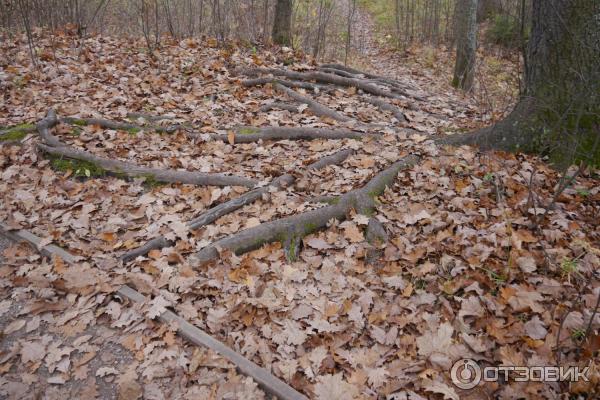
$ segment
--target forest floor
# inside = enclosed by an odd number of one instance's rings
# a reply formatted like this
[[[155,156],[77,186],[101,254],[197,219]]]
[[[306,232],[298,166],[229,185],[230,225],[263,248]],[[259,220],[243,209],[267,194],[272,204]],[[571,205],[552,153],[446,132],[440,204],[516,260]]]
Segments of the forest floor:
[[[449,62],[422,50],[410,50],[403,57],[371,43],[357,66],[390,78],[384,82],[350,74],[395,96],[384,99],[392,111],[381,110],[362,89],[323,83],[314,89],[291,88],[296,94],[272,84],[245,86],[247,70],[264,77],[266,71],[317,71],[318,65],[301,55],[279,49],[253,49],[192,40],[166,44],[152,57],[140,41],[93,36],[82,43],[67,34],[37,37],[38,69],[31,65],[25,39],[0,41],[0,126],[19,126],[0,144],[0,221],[11,229],[26,229],[82,258],[78,265],[67,265],[60,259],[44,259],[23,243],[4,249],[0,277],[0,324],[2,329],[0,395],[9,398],[242,399],[269,398],[252,379],[240,374],[225,359],[180,339],[175,327],[154,321],[167,307],[312,399],[406,399],[555,398],[562,393],[597,395],[600,315],[596,312],[600,289],[600,190],[597,171],[583,169],[560,191],[561,175],[537,157],[438,146],[434,139],[486,124],[500,115],[483,106],[479,98],[466,96],[448,86]],[[343,203],[341,195],[363,187],[380,172],[409,159],[386,189],[368,194],[376,200],[373,208],[350,207],[343,217],[295,241],[274,242],[236,256],[222,239],[241,232],[256,232],[269,221],[328,210]],[[456,388],[450,378],[450,367],[461,358],[471,358],[483,365],[589,365],[588,382],[566,383],[485,383],[469,391]],[[154,175],[123,176],[132,165],[238,177],[265,189],[256,200],[211,222],[190,230],[188,222],[250,191],[245,186],[162,183]],[[265,126],[329,129],[343,137],[255,137]],[[115,172],[56,153],[67,148],[130,164]],[[153,299],[142,308],[132,307],[113,294],[124,282]],[[124,262],[118,258],[159,235],[171,243]],[[29,125],[41,121],[52,107],[63,120],[45,136]],[[345,157],[322,168],[309,168],[311,163],[346,150]],[[287,173],[293,178],[290,185],[273,185],[273,180]],[[203,263],[197,258],[210,247],[217,256]],[[119,121],[137,126],[118,126],[85,118]],[[320,104],[298,103],[298,95]],[[381,227],[374,241],[371,225]]]

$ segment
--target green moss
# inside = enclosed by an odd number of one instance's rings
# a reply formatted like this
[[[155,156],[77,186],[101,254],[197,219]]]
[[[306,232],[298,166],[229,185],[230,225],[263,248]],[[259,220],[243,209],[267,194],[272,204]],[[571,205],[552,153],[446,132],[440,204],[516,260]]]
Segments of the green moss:
[[[76,136],[80,136],[82,131],[82,129],[78,127],[74,127],[70,132],[71,135]]]
[[[72,171],[75,177],[102,177],[107,175],[107,171],[100,167],[92,163],[87,162],[78,160],[61,158],[63,157],[50,156],[51,165],[54,169],[58,171],[65,172]]]
[[[237,133],[240,134],[244,135],[245,134],[253,134],[261,132],[259,131],[261,130],[256,128],[250,127],[242,127],[237,130]]]
[[[0,136],[0,141],[15,141],[22,140],[27,134],[27,132],[23,131],[8,131],[8,132]]]
[[[27,134],[32,133],[35,129],[35,125],[31,124],[20,124],[6,129],[4,134],[0,136],[0,141],[18,141],[23,139]]]
[[[85,126],[87,125],[87,121],[82,119],[72,119],[70,120],[71,124],[79,126]]]
[[[135,127],[130,127],[132,128],[127,128],[123,130],[131,134],[136,134],[140,132],[141,130],[141,128]]]
[[[144,182],[145,186],[152,188],[159,187],[164,185],[164,183],[158,180],[157,180],[155,176],[151,174],[144,174],[139,176],[142,177],[146,180]]]
[[[306,234],[310,233],[315,232],[318,228],[317,224],[309,222],[307,222],[304,226],[304,227]]]

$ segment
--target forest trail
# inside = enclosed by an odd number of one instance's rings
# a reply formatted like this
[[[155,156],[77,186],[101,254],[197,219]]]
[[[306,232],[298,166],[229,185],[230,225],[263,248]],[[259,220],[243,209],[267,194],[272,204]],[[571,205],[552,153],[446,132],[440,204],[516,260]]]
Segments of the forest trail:
[[[371,43],[364,53],[376,75],[332,65],[317,65],[284,49],[250,49],[191,39],[165,45],[156,56],[141,51],[142,41],[91,37],[80,50],[69,36],[40,40],[41,68],[30,67],[26,43],[0,44],[12,63],[0,73],[0,87],[7,93],[1,106],[0,185],[0,220],[9,231],[29,230],[39,237],[38,251],[57,244],[79,258],[74,262],[41,257],[25,244],[8,248],[1,269],[3,330],[0,393],[8,397],[94,398],[105,389],[124,398],[269,398],[269,388],[240,373],[224,358],[181,339],[177,327],[157,320],[171,310],[302,394],[318,400],[432,397],[451,399],[492,397],[498,393],[497,385],[484,385],[472,392],[454,387],[449,370],[463,356],[492,363],[549,364],[581,361],[580,353],[593,354],[595,343],[582,347],[579,338],[589,326],[599,326],[600,316],[591,312],[600,293],[594,282],[599,261],[597,212],[600,191],[590,173],[582,170],[572,184],[556,196],[560,175],[538,158],[437,145],[440,138],[482,115],[474,104],[451,90],[438,90],[434,70],[403,63]],[[514,382],[499,389],[505,399],[517,393],[555,397],[567,387]],[[120,295],[123,285],[134,288],[149,300],[139,305]],[[127,350],[117,356],[106,355],[105,342]]]

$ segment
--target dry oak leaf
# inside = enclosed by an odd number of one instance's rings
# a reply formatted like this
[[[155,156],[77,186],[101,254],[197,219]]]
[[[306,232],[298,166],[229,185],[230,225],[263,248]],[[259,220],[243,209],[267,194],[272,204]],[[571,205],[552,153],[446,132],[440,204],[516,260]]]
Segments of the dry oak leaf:
[[[135,371],[135,367],[134,367],[127,370],[124,374],[119,377],[118,382],[118,400],[135,400],[139,399],[142,395],[142,389],[141,385],[137,381],[137,375]]]
[[[42,360],[46,355],[46,346],[41,342],[36,341],[32,342],[21,342],[21,349],[20,353],[21,357],[21,362],[26,365],[29,362],[38,362]]]
[[[430,392],[442,394],[445,400],[460,400],[459,396],[453,388],[442,382],[428,380],[424,380],[424,386],[425,391]]]
[[[368,382],[373,388],[377,388],[383,385],[387,381],[387,377],[389,373],[386,368],[383,367],[368,369]]]
[[[307,245],[315,249],[320,250],[330,249],[334,247],[322,239],[313,237],[314,238],[307,239],[305,242]]]
[[[520,312],[526,311],[528,308],[532,311],[536,313],[542,313],[544,310],[543,306],[538,303],[544,300],[543,296],[536,291],[529,291],[525,288],[521,287],[515,287],[511,287],[517,290],[515,292],[512,296],[508,298],[508,303],[515,311]]]
[[[526,334],[533,339],[540,340],[544,339],[548,332],[543,323],[536,314],[531,320],[524,324],[524,329]]]
[[[344,226],[344,237],[352,243],[358,243],[365,240],[363,234],[357,226],[357,225],[351,223]]]
[[[343,373],[339,373],[334,375],[322,375],[317,378],[317,382],[314,387],[314,392],[317,400],[351,400],[356,398],[359,394],[357,387],[346,382],[343,378]]]
[[[168,301],[162,296],[158,296],[151,300],[149,304],[150,306],[147,312],[148,318],[153,319],[159,316],[166,311],[166,307],[171,305],[169,301]]]
[[[284,329],[283,331],[286,335],[286,340],[288,344],[293,345],[300,345],[304,343],[307,339],[307,335],[305,331],[301,329],[300,324],[292,320],[285,320],[284,323]]]
[[[103,377],[109,375],[118,375],[119,373],[120,372],[116,369],[112,367],[101,367],[99,368],[98,368],[95,375],[98,377]]]

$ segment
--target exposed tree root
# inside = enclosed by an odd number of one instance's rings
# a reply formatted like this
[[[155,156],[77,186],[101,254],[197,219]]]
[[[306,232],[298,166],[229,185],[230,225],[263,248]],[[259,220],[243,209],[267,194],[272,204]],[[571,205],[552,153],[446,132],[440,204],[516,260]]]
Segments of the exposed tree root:
[[[477,146],[482,150],[497,150],[513,152],[526,149],[531,143],[533,135],[525,131],[531,128],[531,119],[535,111],[531,102],[527,100],[521,100],[515,107],[513,111],[504,119],[491,126],[480,129],[470,133],[450,135],[437,139],[436,143],[440,145],[452,145],[456,146],[465,145]]]
[[[207,174],[188,171],[182,171],[167,169],[161,169],[145,167],[130,163],[96,156],[86,151],[76,149],[67,146],[57,147],[53,147],[42,144],[37,144],[40,149],[49,154],[83,161],[91,163],[118,176],[124,176],[132,178],[139,177],[144,177],[151,180],[168,183],[179,183],[206,186],[236,186],[255,187],[256,181],[246,178],[235,176],[231,176],[220,174]]]
[[[338,121],[345,122],[351,121],[353,119],[341,114],[334,110],[327,107],[312,99],[302,95],[295,91],[281,84],[277,80],[273,85],[275,89],[286,94],[291,98],[298,102],[303,103],[308,105],[310,110],[316,115],[319,116],[328,117]]]
[[[375,207],[375,198],[383,192],[387,186],[392,184],[400,170],[407,168],[418,162],[419,158],[415,156],[407,156],[373,177],[363,188],[353,190],[341,196],[332,204],[322,208],[264,223],[255,227],[247,229],[219,240],[196,253],[190,260],[193,266],[197,266],[219,257],[219,249],[227,249],[239,255],[258,248],[267,243],[278,241],[283,245],[288,259],[292,260],[297,257],[300,244],[303,237],[325,227],[331,219],[343,220],[351,209],[355,209],[359,213],[368,215],[372,213]]]
[[[297,107],[297,106],[288,103],[282,102],[274,102],[267,104],[260,107],[259,111],[264,112],[268,112],[274,109],[277,109],[286,110],[292,113],[298,113],[299,111]]]
[[[335,140],[347,138],[361,140],[365,134],[347,129],[337,129],[302,127],[258,127],[244,126],[232,129],[235,143],[251,143],[260,141],[299,140],[330,139]],[[180,125],[174,125],[167,127],[145,126],[103,119],[85,119],[63,118],[59,121],[66,123],[80,125],[96,125],[106,129],[124,130],[137,132],[143,129],[154,130],[160,132],[172,133],[178,129],[183,129],[188,136],[195,139],[201,138],[203,134],[188,131],[188,128]],[[229,136],[224,134],[210,134],[207,135],[213,140],[219,140],[225,142],[229,142]],[[54,147],[61,147],[66,145],[54,137],[48,139],[54,142],[50,145]],[[322,106],[321,112],[329,114],[325,109],[334,113],[336,112],[314,101],[315,107]],[[307,102],[311,100],[302,96],[293,91],[290,91],[298,96],[297,101]],[[162,117],[153,117],[157,120]],[[45,140],[47,144],[51,143]]]
[[[109,129],[126,131],[134,133],[144,130],[152,130],[161,133],[172,133],[179,129],[178,125],[166,127],[156,126],[142,126],[135,124],[128,123],[96,118],[78,118],[67,117],[61,118],[61,122],[76,125],[93,125],[98,126],[104,129]],[[160,117],[155,117],[154,121],[164,119]]]
[[[330,92],[336,89],[332,86],[324,85],[307,82],[303,81],[291,80],[278,80],[279,83],[287,87],[292,88],[300,88],[315,91]],[[260,78],[250,79],[242,81],[242,86],[248,87],[259,86],[269,84],[273,82],[273,78],[267,77]]]
[[[175,119],[175,117],[167,116],[154,115],[145,113],[131,112],[133,113],[127,113],[127,118],[135,120],[140,119],[140,118],[146,120],[150,122],[153,122],[165,120],[170,120]]]
[[[284,174],[274,179],[269,186],[260,187],[250,191],[236,198],[220,204],[206,211],[196,218],[188,222],[188,226],[191,231],[207,225],[232,212],[257,200],[274,188],[278,190],[291,185],[295,182],[295,177],[290,174]],[[152,250],[174,245],[175,244],[163,236],[160,236],[149,241],[143,245],[120,256],[120,259],[126,262],[145,255]],[[353,150],[347,149],[322,158],[308,166],[307,169],[312,170],[321,169],[329,165],[336,165],[341,163],[348,157],[353,154]]]
[[[135,177],[144,177],[155,181],[171,183],[181,183],[199,185],[222,186],[236,186],[255,187],[256,181],[242,177],[219,174],[207,174],[187,171],[183,171],[143,167],[130,163],[96,156],[86,151],[75,149],[63,143],[55,136],[50,133],[49,129],[57,124],[58,120],[54,111],[50,110],[46,118],[37,124],[38,132],[45,144],[39,143],[38,146],[42,151],[52,155],[89,162],[101,168],[118,176]]]
[[[409,85],[403,84],[392,78],[369,73],[339,64],[332,63],[334,64],[323,64],[318,67],[320,71],[332,73],[347,77],[360,78],[361,76],[367,78],[372,82],[384,84],[400,90],[407,88],[413,90],[417,89]]]
[[[363,96],[362,99],[367,102],[378,107],[380,109],[384,111],[388,111],[392,113],[396,119],[400,122],[406,122],[407,118],[406,117],[399,107],[393,105],[381,99],[365,96]]]
[[[361,140],[365,134],[347,129],[334,129],[322,128],[300,127],[263,127],[259,128],[251,127],[241,127],[234,130],[234,139],[235,143],[252,143],[260,140],[267,141],[290,140],[303,140],[326,139],[338,140],[347,138]],[[220,134],[209,134],[213,140],[229,141],[228,135]]]
[[[395,91],[399,91],[399,94],[387,89],[382,88],[369,82],[368,80],[356,78],[350,78],[328,73],[318,71],[300,72],[284,70],[272,68],[255,68],[253,69],[244,69],[239,71],[248,76],[256,76],[262,74],[271,74],[275,76],[283,76],[290,79],[305,81],[315,81],[320,83],[331,84],[343,87],[354,87],[372,95],[383,97],[401,99],[405,99],[405,97],[410,97],[417,98],[416,96],[403,92],[402,89],[395,88]]]

